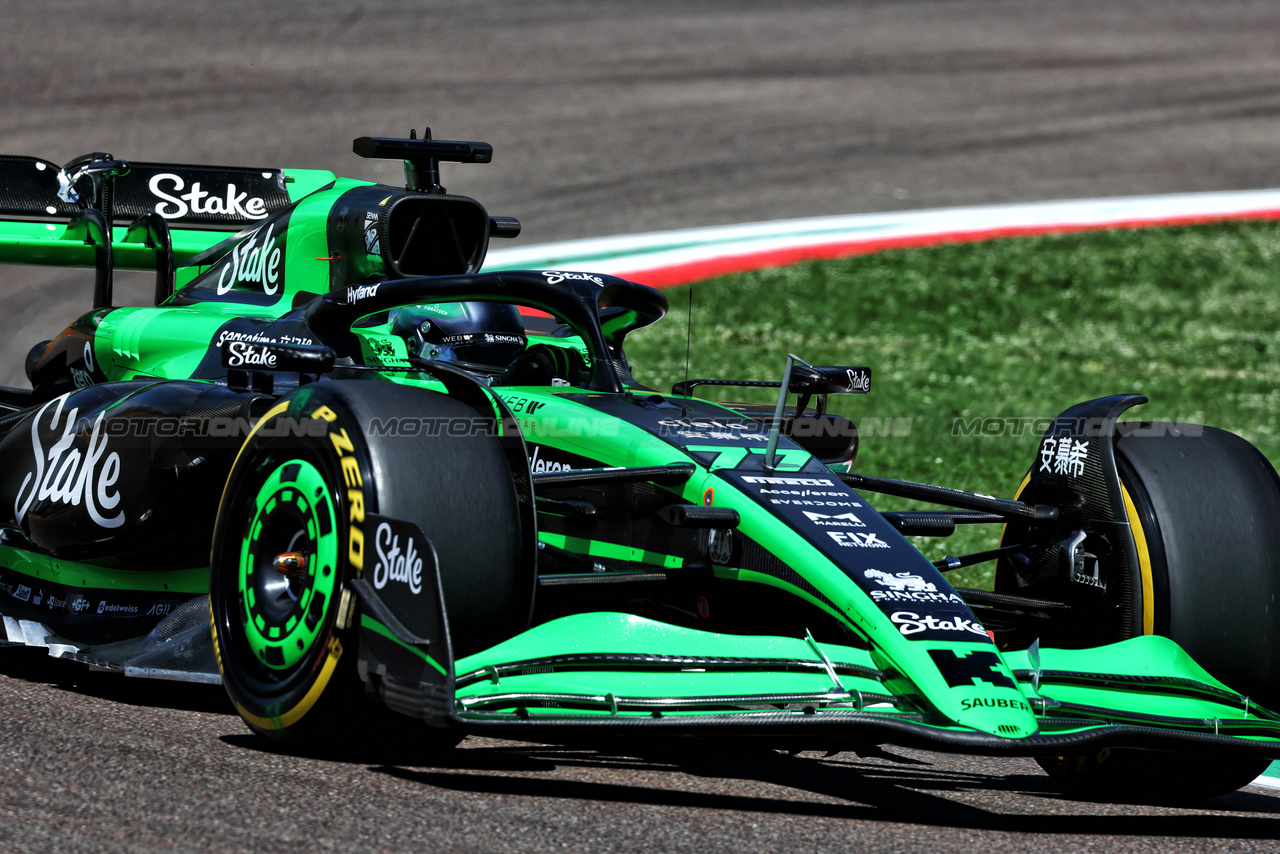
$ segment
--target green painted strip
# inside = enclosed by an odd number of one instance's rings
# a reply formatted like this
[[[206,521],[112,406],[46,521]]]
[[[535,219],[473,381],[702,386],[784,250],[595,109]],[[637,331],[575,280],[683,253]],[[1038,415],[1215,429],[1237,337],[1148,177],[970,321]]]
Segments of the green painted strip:
[[[61,585],[71,588],[83,588],[200,594],[207,593],[209,588],[209,569],[205,567],[175,570],[135,571],[103,568],[80,563],[52,558],[9,546],[0,546],[0,564],[10,570],[48,583]]]
[[[540,531],[539,538],[549,545],[565,549],[572,552],[593,557],[601,557],[640,563],[670,569],[680,569],[684,564],[683,558],[613,543]]]
[[[1262,776],[1280,780],[1280,761],[1273,761],[1266,771],[1265,770]]]
[[[362,626],[394,642],[403,648],[417,655],[434,668],[442,675],[447,676],[447,672],[429,655],[414,647],[405,644],[398,638],[384,625],[366,614],[361,615]]]

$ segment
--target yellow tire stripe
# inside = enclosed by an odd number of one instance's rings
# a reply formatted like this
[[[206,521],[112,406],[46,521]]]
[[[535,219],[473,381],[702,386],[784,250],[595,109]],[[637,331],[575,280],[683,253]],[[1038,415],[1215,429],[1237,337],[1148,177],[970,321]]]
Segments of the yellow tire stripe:
[[[1014,500],[1019,500],[1023,492],[1029,483],[1032,475],[1030,469],[1020,483],[1015,492]],[[999,541],[999,545],[1005,545],[1005,536],[1007,528],[1007,523],[1001,525],[1001,531]]]
[[[1143,634],[1154,634],[1154,597],[1152,569],[1149,550],[1144,530],[1132,499],[1126,487],[1121,483],[1122,494],[1128,520],[1134,539],[1138,555],[1141,587],[1142,605]]]
[[[243,718],[252,725],[262,730],[283,730],[299,721],[314,705],[322,695],[343,652],[342,644],[335,636],[329,644],[327,657],[315,681],[304,697],[295,706],[278,716],[266,717],[254,715],[238,703],[234,704]]]

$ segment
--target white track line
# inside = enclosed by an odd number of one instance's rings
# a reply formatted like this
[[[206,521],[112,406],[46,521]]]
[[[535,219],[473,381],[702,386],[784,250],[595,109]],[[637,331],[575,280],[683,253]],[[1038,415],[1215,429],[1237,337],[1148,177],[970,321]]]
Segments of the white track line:
[[[1280,218],[1280,189],[1097,199],[821,217],[574,240],[526,247],[493,249],[488,255],[485,270],[564,268],[656,279],[655,284],[676,284],[715,274],[791,262],[809,257],[837,257],[888,248],[1024,234],[1117,227],[1139,227],[1223,219]]]
[[[1256,779],[1249,785],[1277,790],[1280,790],[1280,778],[1272,776],[1263,775]]]

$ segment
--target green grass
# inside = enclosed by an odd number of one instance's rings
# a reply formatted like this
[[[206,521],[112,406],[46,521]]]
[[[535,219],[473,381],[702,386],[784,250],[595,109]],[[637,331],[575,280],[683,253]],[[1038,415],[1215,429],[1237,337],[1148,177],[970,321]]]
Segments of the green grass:
[[[1152,401],[1129,412],[1129,419],[1204,422],[1241,434],[1274,461],[1280,458],[1280,340],[1280,224],[1227,223],[1203,226],[1021,238],[884,253],[722,277],[694,286],[690,377],[778,379],[789,351],[814,364],[870,365],[874,374],[870,396],[832,397],[832,409],[856,419],[864,435],[854,470],[1010,496],[1036,454],[1040,431],[1007,429],[1000,435],[965,435],[956,427],[977,418],[1050,419],[1072,403],[1109,394],[1139,391]],[[668,291],[673,310],[665,321],[628,338],[627,353],[641,381],[663,390],[685,377],[686,317],[690,287]],[[931,557],[995,547],[999,528],[978,525],[945,540],[914,540]],[[949,576],[958,585],[990,586],[991,563]],[[907,509],[925,505],[869,495],[879,509]],[[739,390],[707,390],[709,399],[753,399]]]

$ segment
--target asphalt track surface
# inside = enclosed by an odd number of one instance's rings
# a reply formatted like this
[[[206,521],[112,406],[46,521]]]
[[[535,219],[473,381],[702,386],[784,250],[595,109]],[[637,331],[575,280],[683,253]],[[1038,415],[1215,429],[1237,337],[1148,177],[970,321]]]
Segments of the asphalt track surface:
[[[1280,184],[1280,5],[1236,2],[809,2],[790,10],[775,2],[517,2],[105,3],[67,2],[0,4],[1,151],[63,161],[93,149],[132,159],[316,168],[394,183],[396,166],[359,160],[349,150],[355,135],[398,135],[429,123],[438,136],[492,141],[497,152],[490,166],[446,167],[443,183],[525,223],[524,242],[802,216],[1007,201],[1270,187]],[[473,740],[440,757],[401,744],[335,759],[283,756],[247,733],[217,689],[124,681],[22,650],[0,650],[0,843],[6,851],[371,850],[777,851],[798,849],[900,851],[1277,851],[1280,799],[1258,788],[1190,807],[1109,806],[1067,799],[1030,761],[942,756],[887,747],[879,756],[729,751],[711,746],[659,744],[573,749]],[[0,382],[22,383],[21,356],[89,306],[89,272],[10,269],[1,272]]]

